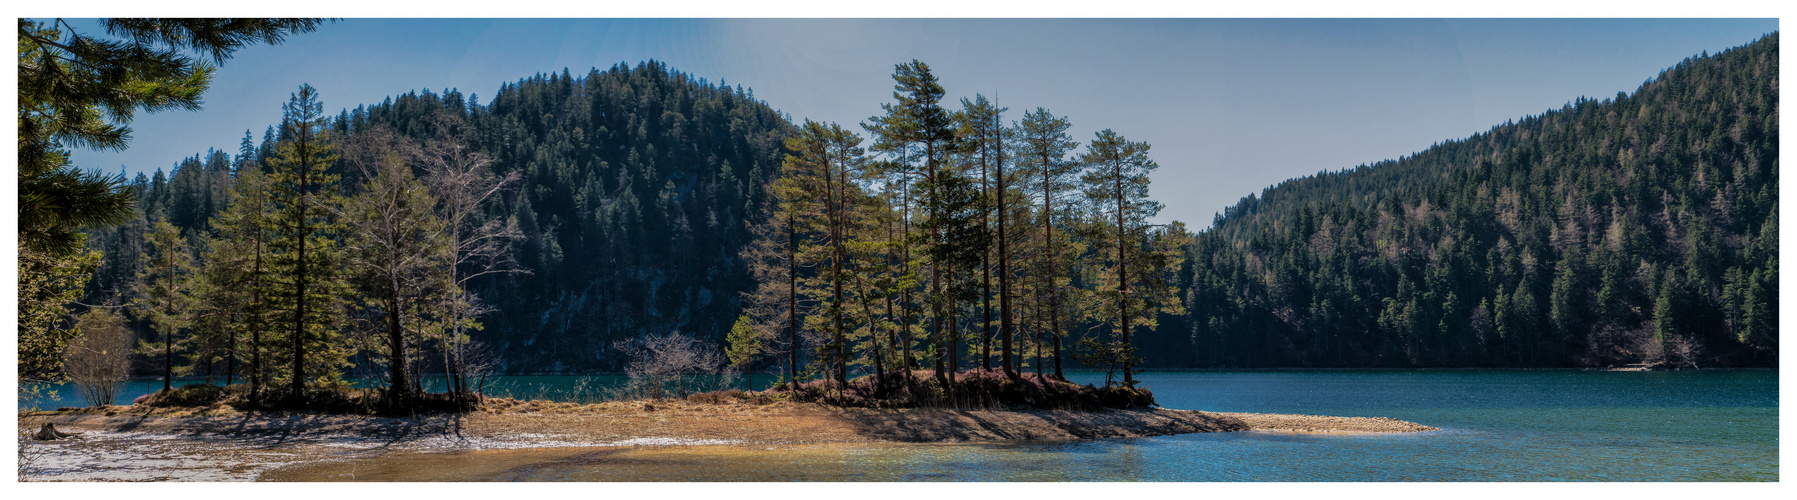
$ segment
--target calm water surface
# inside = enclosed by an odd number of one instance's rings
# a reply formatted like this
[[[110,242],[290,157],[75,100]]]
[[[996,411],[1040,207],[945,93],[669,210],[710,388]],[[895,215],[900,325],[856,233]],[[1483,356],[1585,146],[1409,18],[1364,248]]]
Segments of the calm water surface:
[[[1778,481],[1778,372],[1666,372],[1380,371],[1376,372],[1151,372],[1140,377],[1166,408],[1221,411],[1390,417],[1441,427],[1441,431],[1415,434],[1334,436],[1224,433],[1073,442],[935,445],[712,446],[480,451],[402,455],[336,465],[287,478],[335,479],[598,481],[1675,481]],[[513,377],[501,381],[495,392],[566,400],[616,380],[568,377]],[[1102,373],[1073,374],[1078,383],[1102,382]]]

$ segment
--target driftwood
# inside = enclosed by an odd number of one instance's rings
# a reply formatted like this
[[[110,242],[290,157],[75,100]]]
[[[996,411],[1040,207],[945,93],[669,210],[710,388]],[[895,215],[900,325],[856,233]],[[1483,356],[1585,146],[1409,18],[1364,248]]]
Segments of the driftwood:
[[[79,433],[72,433],[62,432],[56,429],[52,423],[44,423],[40,429],[31,436],[38,441],[48,441],[60,439],[79,438]]]

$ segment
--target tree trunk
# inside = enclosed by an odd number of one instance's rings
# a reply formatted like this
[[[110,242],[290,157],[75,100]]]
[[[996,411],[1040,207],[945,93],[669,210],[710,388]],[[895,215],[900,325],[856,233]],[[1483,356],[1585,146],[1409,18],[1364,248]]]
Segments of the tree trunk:
[[[265,305],[262,295],[264,289],[262,267],[262,250],[263,240],[262,219],[258,219],[255,241],[254,288],[252,293],[251,346],[250,400],[254,402],[259,401],[261,388],[263,384],[263,366],[261,360],[261,334],[265,324],[266,316]],[[265,190],[262,196],[266,196]]]
[[[991,299],[991,277],[990,247],[981,249],[981,263],[982,279],[981,308],[984,315],[981,331],[981,367],[985,370],[991,370],[991,345],[993,334]],[[981,161],[981,195],[989,197],[993,195],[989,186],[988,171],[986,164],[986,156],[982,147]],[[991,225],[990,210],[982,210],[982,229],[989,229]]]
[[[946,323],[946,345],[944,346],[946,371],[948,394],[958,407],[960,402],[956,397],[955,385],[957,372],[960,365],[959,360],[959,310],[957,301],[951,299],[946,302],[945,306],[948,316]],[[955,274],[955,268],[951,267],[948,272],[952,278]],[[951,294],[957,291],[951,288]]]
[[[309,277],[306,258],[305,207],[309,181],[309,157],[302,148],[301,154],[299,202],[297,224],[299,236],[297,268],[295,273],[296,293],[296,310],[291,344],[292,356],[292,379],[290,383],[290,396],[295,403],[302,401],[304,388],[304,371],[303,367],[304,347],[303,341],[306,312],[306,285]]]
[[[1005,230],[1007,217],[1006,210],[1006,188],[1003,164],[1004,159],[1003,150],[1004,141],[1002,128],[998,128],[998,137],[995,162],[998,199],[998,220],[997,231],[999,262],[1001,342],[1002,366],[1007,376],[1014,381],[1019,380],[1012,354],[1014,329],[1011,307],[1008,243],[1008,235]]]
[[[880,335],[880,328],[872,305],[868,303],[868,295],[864,281],[860,278],[861,274],[857,274],[857,288],[859,297],[867,323],[875,371],[875,384],[874,396],[878,398],[884,396],[886,378],[883,360],[883,354],[879,339]],[[890,312],[890,301],[888,303]]]
[[[173,262],[173,248],[163,250],[169,274],[167,278],[165,304],[165,313],[172,318],[175,314],[173,301],[175,292],[175,270]],[[164,381],[163,391],[170,391],[172,378],[172,349],[173,337],[175,328],[171,325],[163,335],[165,361],[163,381]]]
[[[1127,266],[1125,258],[1125,243],[1127,239],[1127,231],[1125,225],[1125,205],[1121,183],[1122,177],[1119,163],[1116,173],[1115,181],[1118,199],[1117,216],[1119,225],[1118,244],[1118,257],[1120,334],[1122,344],[1126,349],[1130,344],[1130,333],[1128,309],[1129,302],[1128,295]],[[1133,387],[1134,383],[1132,372],[1131,360],[1134,356],[1124,355],[1123,362],[1124,387]]]
[[[387,328],[388,326],[390,357],[389,363],[390,371],[390,397],[399,400],[409,399],[406,394],[408,386],[406,347],[403,334],[401,318],[401,311],[402,303],[397,294],[388,301]],[[398,291],[398,283],[393,283],[394,291]]]
[[[953,387],[945,371],[946,353],[945,346],[946,340],[943,330],[942,316],[943,312],[940,262],[932,262],[932,301],[931,299],[932,325],[931,334],[935,341],[933,347],[936,352],[934,363],[936,377],[944,386],[951,400],[953,396]],[[936,219],[940,201],[936,189],[936,174],[933,145],[926,143],[926,174],[930,182],[929,207],[931,220]],[[932,247],[941,243],[939,229],[931,228],[930,235]]]
[[[1060,270],[1058,255],[1053,244],[1052,218],[1053,183],[1051,173],[1053,159],[1044,154],[1042,160],[1044,205],[1043,218],[1044,240],[1043,258],[1047,260],[1044,275],[1045,284],[1044,290],[1048,295],[1047,311],[1050,322],[1049,334],[1053,337],[1053,357],[1055,378],[1065,381],[1062,372],[1062,364],[1061,333],[1059,321],[1061,294],[1055,279]],[[1038,358],[1038,375],[1040,375],[1040,362]]]
[[[796,229],[794,217],[789,212],[788,217],[789,242],[787,259],[789,266],[789,354],[787,379],[789,392],[796,391],[796,378],[797,354],[799,347],[797,335],[796,306]]]
[[[906,286],[902,292],[901,329],[900,336],[903,357],[902,361],[908,385],[916,383],[912,378],[912,369],[918,367],[911,348],[912,334],[910,328],[914,304],[912,300],[912,287]],[[901,163],[904,169],[901,190],[901,223],[903,231],[901,246],[902,253],[901,268],[904,275],[909,275],[910,254],[909,227],[909,176],[908,151],[901,149]]]
[[[1053,329],[1050,333],[1053,340],[1053,345],[1054,377],[1059,380],[1066,381],[1063,371],[1063,360],[1062,337],[1059,322],[1058,310],[1050,313],[1053,323]]]
[[[991,356],[991,347],[993,336],[991,298],[991,272],[989,259],[982,255],[982,268],[983,274],[982,309],[984,316],[983,327],[981,337],[981,365],[983,369],[988,371],[992,369]]]
[[[895,315],[893,295],[889,291],[884,295],[887,312],[887,318],[892,319],[899,319]],[[897,345],[900,335],[897,329],[889,332],[889,345]],[[890,247],[888,247],[887,254],[887,273],[892,267],[893,256]],[[886,224],[887,240],[891,241],[892,237],[891,224]],[[909,380],[909,366],[901,366],[900,368],[905,370],[907,380]],[[883,363],[877,370],[884,372]],[[884,388],[884,382],[882,378],[882,391]]]
[[[225,386],[230,386],[234,381],[235,362],[237,353],[237,338],[234,330],[227,328],[228,336],[227,351],[229,354],[226,359],[226,377]]]
[[[846,388],[847,378],[847,354],[845,328],[843,313],[842,269],[844,254],[842,243],[841,196],[832,175],[832,168],[828,159],[828,149],[826,149],[825,166],[826,208],[829,212],[828,221],[830,226],[829,231],[832,244],[832,274],[834,334],[835,344],[833,364],[837,382],[842,388]]]

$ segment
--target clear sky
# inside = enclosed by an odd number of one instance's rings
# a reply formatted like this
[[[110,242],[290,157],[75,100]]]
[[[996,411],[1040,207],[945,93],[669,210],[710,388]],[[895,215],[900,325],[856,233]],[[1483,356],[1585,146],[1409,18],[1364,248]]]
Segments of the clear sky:
[[[279,120],[280,106],[302,82],[317,86],[330,113],[412,90],[457,88],[488,102],[500,84],[541,72],[587,69],[654,58],[695,76],[753,89],[756,97],[793,117],[854,125],[880,112],[879,104],[891,101],[893,65],[915,58],[930,64],[949,94],[945,106],[982,92],[1008,108],[1010,121],[1039,105],[1070,119],[1082,144],[1107,127],[1133,140],[1149,142],[1160,170],[1153,175],[1152,195],[1167,206],[1158,221],[1181,220],[1200,230],[1225,206],[1281,180],[1398,157],[1559,106],[1579,96],[1602,98],[1628,91],[1687,57],[1745,44],[1778,28],[1777,19],[1470,20],[1251,20],[1078,20],[820,20],[348,19],[290,39],[286,44],[243,49],[217,73],[203,111],[138,114],[131,147],[122,153],[76,151],[77,165],[111,171],[152,172],[212,147],[234,152],[246,128],[260,141],[263,129]]]

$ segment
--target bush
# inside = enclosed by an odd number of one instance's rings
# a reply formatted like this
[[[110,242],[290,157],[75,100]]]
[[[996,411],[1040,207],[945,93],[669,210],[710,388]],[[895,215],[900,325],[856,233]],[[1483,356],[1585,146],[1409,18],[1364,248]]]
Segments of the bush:
[[[63,354],[64,372],[92,406],[108,406],[117,397],[121,383],[126,379],[130,368],[129,359],[133,346],[132,335],[117,316],[102,308],[93,308],[81,316],[75,328],[80,332],[65,348]]]
[[[734,389],[720,391],[699,393],[692,394],[685,399],[690,402],[709,404],[721,404],[749,398],[748,393],[742,390]]]
[[[718,353],[693,337],[676,332],[664,335],[652,334],[639,338],[616,342],[614,347],[626,354],[630,360],[625,368],[630,380],[628,385],[621,390],[620,399],[659,399],[682,398],[705,390],[706,386],[712,384],[723,385],[715,378],[723,359]]]
[[[191,384],[153,393],[142,399],[141,404],[152,407],[186,407],[209,406],[223,401],[226,391],[222,387],[209,384]]]

